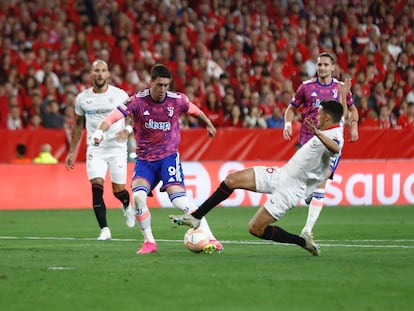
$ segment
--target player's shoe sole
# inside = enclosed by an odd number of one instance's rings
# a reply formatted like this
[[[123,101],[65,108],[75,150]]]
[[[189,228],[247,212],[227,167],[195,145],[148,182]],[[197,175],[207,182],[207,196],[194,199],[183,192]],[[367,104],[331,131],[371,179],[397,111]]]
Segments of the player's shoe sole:
[[[215,247],[217,252],[221,252],[223,250],[223,246],[222,243],[216,240],[210,240],[210,244],[213,244]]]
[[[170,220],[174,223],[178,225],[185,225],[190,227],[196,229],[200,226],[200,220],[190,215],[185,214],[183,215],[169,215]]]
[[[202,252],[207,253],[205,254],[210,254],[215,252],[218,251],[216,245],[212,244],[214,243],[211,243],[207,244],[207,245],[203,247]]]

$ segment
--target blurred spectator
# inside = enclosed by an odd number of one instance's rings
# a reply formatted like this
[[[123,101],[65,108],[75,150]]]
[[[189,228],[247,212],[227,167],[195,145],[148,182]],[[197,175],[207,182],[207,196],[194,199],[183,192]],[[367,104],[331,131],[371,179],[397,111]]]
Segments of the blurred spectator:
[[[75,118],[76,120],[75,114],[75,110],[74,105],[68,105],[64,110],[64,122],[63,127],[70,132],[71,132],[72,129],[75,123]]]
[[[27,157],[26,152],[27,154],[27,147],[25,144],[21,143],[20,143],[16,145],[16,156],[11,162],[11,163],[16,164],[22,164],[31,163],[32,161],[31,159]]]
[[[363,96],[359,99],[359,101],[357,107],[358,112],[359,116],[359,123],[363,123],[368,117],[369,116],[371,111],[374,111],[375,113],[375,109],[369,107],[368,105],[368,101],[367,97]],[[371,115],[372,117],[372,114]]]
[[[276,105],[274,94],[269,90],[263,93],[262,100],[260,101],[259,108],[261,109],[263,116],[265,119],[269,118],[272,114],[273,113],[273,109]]]
[[[378,127],[381,129],[389,129],[394,127],[394,122],[393,122],[391,113],[387,105],[384,105],[379,108],[378,121]]]
[[[373,91],[369,97],[368,100],[368,107],[373,109],[379,114],[380,107],[386,105],[387,101],[386,99],[384,86],[382,82],[377,82],[374,87]]]
[[[394,61],[396,61],[399,55],[402,51],[402,49],[398,41],[398,36],[396,35],[398,34],[392,33],[389,40],[388,45],[388,51],[392,56]]]
[[[43,83],[46,79],[49,75],[55,89],[60,87],[60,81],[58,76],[53,70],[53,63],[51,60],[47,60],[43,65],[43,67],[35,72],[35,77],[38,83]]]
[[[223,127],[232,117],[232,112],[234,105],[235,107],[236,101],[232,91],[229,92],[226,92],[226,93],[222,100],[223,116]]]
[[[414,88],[409,92],[408,93],[406,97],[406,101],[409,102],[414,102]]]
[[[378,114],[380,106],[386,102],[378,90],[378,82],[383,84],[385,98],[396,98],[395,105],[398,111],[404,97],[409,102],[414,100],[414,18],[412,1],[399,1],[388,4],[376,1],[261,1],[253,0],[236,2],[210,1],[161,1],[158,10],[151,1],[88,1],[88,10],[83,1],[56,1],[54,5],[37,7],[44,2],[2,1],[0,32],[0,83],[7,86],[6,97],[17,96],[22,120],[26,125],[32,115],[38,113],[38,100],[32,95],[41,89],[41,101],[52,96],[59,102],[61,115],[69,104],[67,100],[68,88],[76,87],[76,93],[90,86],[90,60],[98,57],[114,64],[111,72],[113,83],[130,93],[146,87],[148,82],[148,68],[155,62],[164,63],[177,73],[176,88],[181,91],[195,76],[200,82],[195,86],[195,94],[203,104],[212,85],[220,102],[225,95],[226,86],[230,84],[234,90],[234,96],[243,116],[247,114],[250,106],[249,93],[257,91],[260,98],[264,98],[266,92],[271,92],[278,101],[282,92],[296,89],[299,83],[310,76],[314,76],[316,56],[325,51],[337,54],[339,72],[334,75],[348,74],[361,89],[355,101],[362,96],[369,98],[369,104]],[[0,102],[1,125],[5,128],[8,105]]]
[[[214,91],[210,91],[210,92],[206,94],[206,97],[204,105],[202,106],[202,110],[211,121],[215,127],[222,127],[223,125],[223,112],[221,104],[217,95]]]
[[[44,128],[58,129],[62,129],[64,126],[65,122],[65,118],[60,112],[60,108],[58,102],[54,99],[50,99],[52,100],[45,100],[42,104],[43,109],[42,110],[42,124]]]
[[[378,116],[375,110],[374,109],[370,109],[367,114],[364,120],[360,121],[359,126],[360,127],[378,128]]]
[[[12,130],[20,130],[24,128],[23,119],[22,121],[21,115],[21,111],[18,105],[14,104],[10,104],[12,105],[9,105],[9,112],[7,116],[7,129]]]
[[[262,111],[256,106],[252,106],[248,115],[246,115],[244,120],[243,127],[246,128],[267,128],[267,124],[265,119],[262,114]]]
[[[33,114],[29,120],[29,122],[26,126],[26,129],[31,130],[43,129],[44,128],[42,124],[42,119],[40,114]]]
[[[230,116],[225,120],[224,125],[226,127],[240,128],[243,127],[243,122],[240,107],[236,104],[232,106],[232,108]]]
[[[281,110],[279,106],[274,106],[273,109],[272,115],[270,116],[266,119],[268,129],[269,128],[284,128],[284,118]]]
[[[46,143],[41,146],[40,151],[37,157],[33,159],[33,163],[40,164],[54,164],[58,163],[58,160],[51,154],[52,150],[52,149],[51,145]]]
[[[249,108],[246,114],[248,114],[251,110],[252,107],[257,107],[260,111],[260,93],[256,91],[253,91],[251,94],[250,99]]]
[[[402,128],[410,128],[414,127],[414,102],[408,102],[407,105],[406,113],[400,115],[397,121],[398,126],[399,126]]]

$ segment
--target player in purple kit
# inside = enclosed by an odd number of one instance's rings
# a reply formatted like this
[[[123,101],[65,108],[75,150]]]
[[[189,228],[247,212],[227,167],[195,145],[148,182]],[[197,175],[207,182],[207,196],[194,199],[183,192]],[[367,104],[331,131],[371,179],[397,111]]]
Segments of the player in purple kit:
[[[132,189],[137,221],[144,237],[144,242],[137,254],[153,253],[157,251],[157,245],[151,229],[151,216],[147,204],[148,194],[162,181],[161,191],[166,191],[173,205],[185,213],[192,213],[197,207],[186,196],[183,173],[178,150],[180,139],[179,117],[181,113],[187,113],[198,118],[205,123],[208,134],[213,138],[216,133],[216,129],[212,123],[201,110],[190,101],[185,94],[181,93],[168,91],[172,78],[170,70],[162,64],[156,64],[151,71],[150,88],[138,92],[110,113],[101,123],[92,137],[98,146],[104,138],[103,134],[114,122],[131,115],[134,122],[134,133],[137,144],[136,154],[137,158],[133,176]],[[205,252],[221,251],[223,247],[221,243],[215,239],[204,217],[201,224],[202,229],[210,235],[210,243],[204,248]]]
[[[299,108],[303,119],[311,118],[316,125],[317,123],[317,118],[320,102],[324,100],[335,100],[340,101],[343,106],[345,119],[342,124],[347,120],[350,130],[350,141],[353,142],[359,140],[358,129],[358,112],[353,102],[352,93],[349,91],[346,97],[340,95],[339,88],[346,84],[351,83],[350,79],[346,79],[343,83],[332,76],[335,70],[335,57],[329,53],[325,52],[318,55],[317,66],[317,77],[304,81],[297,90],[290,104],[285,112],[285,124],[283,132],[283,136],[285,140],[290,140],[292,136],[292,121],[295,113]],[[325,189],[327,181],[333,176],[335,169],[333,169],[332,175],[325,180],[306,201],[309,206],[307,219],[304,227],[302,230],[302,235],[306,234],[312,237],[312,231],[323,207],[325,195]],[[314,135],[304,123],[300,130],[299,146],[303,146]]]

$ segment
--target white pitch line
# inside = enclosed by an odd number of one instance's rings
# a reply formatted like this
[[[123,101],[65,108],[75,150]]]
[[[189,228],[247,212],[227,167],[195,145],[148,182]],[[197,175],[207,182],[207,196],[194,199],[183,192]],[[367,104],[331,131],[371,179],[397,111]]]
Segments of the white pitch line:
[[[409,239],[385,240],[350,240],[318,240],[317,243],[322,247],[339,247],[362,248],[391,248],[414,249],[414,245],[410,245],[392,244],[395,243],[412,243],[414,240]],[[64,237],[22,237],[4,236],[0,236],[0,240],[35,240],[44,241],[48,240],[75,241],[96,241],[96,238],[86,238]],[[232,244],[255,245],[283,245],[287,246],[291,244],[278,243],[270,241],[227,240],[220,240],[224,244]],[[140,242],[142,239],[118,239],[114,238],[110,241],[123,242]],[[178,240],[158,239],[159,242],[176,243],[183,243],[183,240]],[[386,245],[372,244],[370,243],[387,243]],[[332,242],[327,244],[322,242]],[[348,244],[350,243],[359,243],[357,244]],[[362,243],[368,243],[366,244],[360,244]]]

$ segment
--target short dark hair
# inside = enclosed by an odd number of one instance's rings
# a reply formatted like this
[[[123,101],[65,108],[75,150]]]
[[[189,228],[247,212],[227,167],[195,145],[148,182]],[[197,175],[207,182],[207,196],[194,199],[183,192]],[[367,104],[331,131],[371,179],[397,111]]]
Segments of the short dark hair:
[[[168,67],[162,64],[157,64],[153,66],[151,70],[151,80],[154,80],[158,78],[159,77],[163,78],[167,78],[172,79],[172,75],[170,69],[169,71]]]
[[[333,65],[334,64],[336,63],[336,59],[334,55],[330,53],[326,52],[321,52],[323,53],[319,54],[318,58],[323,57],[327,57],[331,59]]]
[[[339,123],[341,119],[343,116],[343,107],[341,103],[337,101],[333,100],[322,100],[320,104],[325,112],[331,116],[334,123]]]
[[[16,149],[17,153],[21,155],[25,155],[27,150],[27,148],[25,144],[19,143],[16,147]]]

